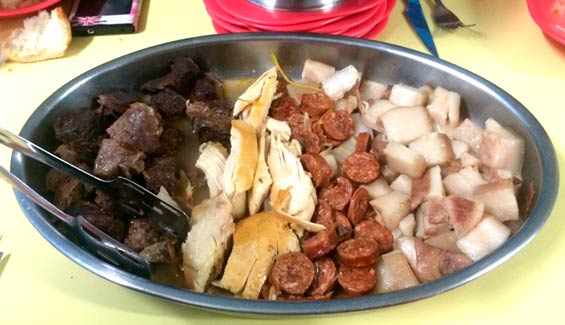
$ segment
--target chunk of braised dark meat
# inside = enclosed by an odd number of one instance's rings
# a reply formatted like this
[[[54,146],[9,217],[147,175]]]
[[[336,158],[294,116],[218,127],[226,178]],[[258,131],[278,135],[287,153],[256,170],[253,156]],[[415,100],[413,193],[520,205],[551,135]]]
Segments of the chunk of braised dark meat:
[[[113,139],[104,139],[101,144],[100,149],[94,163],[93,173],[97,176],[106,179],[114,178],[120,175],[130,178],[134,175],[140,173],[144,170],[145,166],[144,160],[147,156],[141,151],[124,147],[117,141]]]
[[[146,259],[150,263],[171,263],[171,258],[169,252],[167,243],[165,240],[161,240],[144,248],[139,254]]]
[[[119,215],[119,211],[117,210],[113,200],[112,200],[111,196],[110,196],[104,192],[99,190],[95,190],[94,197],[94,201],[99,207],[108,212],[117,215]]]
[[[171,154],[175,152],[180,145],[184,142],[185,136],[184,132],[176,128],[172,127],[165,127],[164,131],[161,135],[160,142],[160,146],[155,150],[154,154]]]
[[[209,101],[221,98],[221,85],[220,81],[213,77],[212,75],[207,73],[204,77],[197,80],[191,93],[190,97],[191,101]]]
[[[143,175],[145,182],[145,186],[154,193],[158,193],[162,185],[171,195],[177,192],[177,188],[180,180],[177,173],[176,162],[173,156],[163,156],[152,159],[143,173]]]
[[[162,90],[151,96],[151,103],[164,118],[169,119],[176,118],[184,116],[184,112],[186,108],[186,101],[184,97],[177,92],[168,88]]]
[[[46,176],[46,188],[53,193],[53,202],[59,209],[64,210],[68,208],[74,203],[80,200],[89,193],[90,188],[83,185],[80,181],[54,169],[50,169]]]
[[[152,225],[145,219],[139,218],[141,219],[132,219],[127,232],[127,236],[124,241],[124,244],[136,252],[140,252],[144,249],[158,242],[162,237],[160,232]]]
[[[83,200],[80,200],[72,205],[67,211],[70,214],[74,216],[81,216],[98,228],[119,241],[123,240],[125,232],[125,226],[122,220],[110,214],[91,202]]]
[[[99,95],[97,98],[97,102],[102,106],[102,115],[119,115],[126,111],[132,103],[139,101],[138,97],[131,93],[123,90],[114,90]]]
[[[159,78],[146,82],[141,86],[141,90],[147,92],[156,92],[166,88],[170,88],[178,92],[182,95],[188,97],[197,80],[201,78],[204,75],[200,69],[192,59],[188,57],[181,56],[173,59],[170,65],[170,72]]]
[[[193,132],[198,135],[200,142],[213,141],[217,141],[225,144],[229,143],[232,115],[232,107],[228,102],[218,100],[207,102],[193,102],[188,104],[186,112],[188,117],[192,119]]]
[[[154,108],[144,103],[133,103],[106,131],[112,139],[116,140],[123,146],[130,147],[147,153],[151,153],[157,149],[160,145],[160,136],[163,130],[161,118]]]
[[[54,153],[62,159],[72,164],[76,164],[84,160],[85,157],[81,157],[81,152],[74,147],[72,145],[64,143],[60,145],[55,149]]]
[[[53,127],[56,139],[64,143],[70,144],[84,151],[96,152],[98,143],[104,135],[104,128],[101,117],[100,111],[95,110],[88,108],[80,108],[78,109],[72,110],[65,114],[56,118]]]

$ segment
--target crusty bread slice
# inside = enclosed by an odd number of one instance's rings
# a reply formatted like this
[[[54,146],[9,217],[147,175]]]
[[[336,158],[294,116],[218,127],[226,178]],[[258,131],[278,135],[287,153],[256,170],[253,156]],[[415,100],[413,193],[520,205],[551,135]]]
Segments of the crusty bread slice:
[[[52,10],[50,14],[46,11],[39,12],[38,15],[25,19],[23,28],[18,29],[13,31],[11,35],[3,45],[2,53],[8,60],[20,62],[33,62],[61,57],[65,54],[72,37],[70,23],[65,13],[60,6]]]

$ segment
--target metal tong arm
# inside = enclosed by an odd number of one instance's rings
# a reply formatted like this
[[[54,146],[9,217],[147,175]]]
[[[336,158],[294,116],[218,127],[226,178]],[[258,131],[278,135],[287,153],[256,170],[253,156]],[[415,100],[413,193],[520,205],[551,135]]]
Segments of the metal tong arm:
[[[63,222],[75,230],[79,239],[88,251],[108,262],[134,274],[147,278],[151,278],[151,271],[148,262],[142,257],[124,245],[108,235],[93,225],[81,216],[73,217],[63,212],[21,180],[0,165],[0,177],[8,183],[14,188],[30,198],[33,201]]]
[[[25,139],[18,136],[0,127],[0,142],[10,148],[47,165],[52,168],[59,170],[81,181],[105,191],[112,191],[112,189],[107,181],[101,179],[67,162],[55,155]]]

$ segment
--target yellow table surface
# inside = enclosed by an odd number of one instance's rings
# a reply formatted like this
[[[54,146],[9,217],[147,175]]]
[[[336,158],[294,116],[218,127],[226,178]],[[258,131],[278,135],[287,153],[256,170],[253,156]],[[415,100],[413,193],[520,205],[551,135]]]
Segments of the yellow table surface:
[[[0,270],[0,324],[88,324],[92,323],[133,324],[170,324],[217,323],[244,324],[265,321],[241,318],[204,311],[138,293],[107,281],[85,270],[65,257],[47,242],[29,223],[20,209],[9,186],[0,181],[0,251],[10,255]],[[547,130],[558,152],[561,175],[565,175],[565,47],[547,39],[531,19],[524,0],[443,0],[465,22],[478,24],[474,28],[452,32],[438,30],[430,23],[441,58],[461,66],[493,82],[514,96],[529,109]],[[380,324],[460,324],[494,323],[499,324],[533,324],[562,323],[565,286],[565,196],[561,190],[553,213],[539,234],[523,250],[499,267],[478,279],[449,292],[425,300],[377,310],[320,317],[299,318],[302,324],[340,324],[357,322]],[[66,56],[60,59],[30,64],[7,63],[0,68],[0,125],[16,134],[37,106],[61,86],[76,76],[104,62],[145,47],[183,38],[216,33],[201,1],[145,0],[148,12],[140,34],[74,38]],[[387,27],[377,40],[424,51],[425,49],[402,15],[404,2],[399,0]],[[8,167],[11,151],[4,147],[0,147],[0,164]],[[422,1],[425,12],[429,13],[431,1]],[[272,318],[274,322],[285,323],[289,320]]]

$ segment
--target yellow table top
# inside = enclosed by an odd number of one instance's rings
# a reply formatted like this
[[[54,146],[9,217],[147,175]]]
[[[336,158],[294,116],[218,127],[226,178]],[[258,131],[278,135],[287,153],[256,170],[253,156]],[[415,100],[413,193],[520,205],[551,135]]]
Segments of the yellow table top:
[[[248,324],[253,320],[208,312],[170,302],[132,291],[98,277],[70,261],[43,239],[27,220],[19,207],[9,186],[3,183],[0,187],[0,205],[2,209],[0,220],[0,250],[9,255],[7,262],[0,271],[0,324],[58,323],[167,324],[215,323]],[[457,1],[444,0],[446,4],[465,22],[478,24],[474,28],[450,32],[438,30],[430,23],[441,58],[476,73],[500,86],[528,107],[548,132],[558,152],[561,184],[565,184],[565,133],[563,125],[565,121],[565,47],[551,41],[543,35],[530,17],[524,0]],[[399,324],[535,323],[539,324],[556,323],[562,318],[563,308],[562,294],[565,290],[565,197],[561,190],[555,209],[545,226],[532,242],[504,264],[475,281],[441,295],[420,301],[373,311],[299,319],[303,324],[356,322]],[[35,108],[53,92],[77,75],[104,62],[139,49],[173,40],[214,33],[210,20],[201,1],[145,0],[148,10],[147,18],[139,34],[74,38],[65,58],[32,64],[6,64],[0,68],[0,125],[17,134]],[[402,15],[404,1],[399,0],[387,27],[377,40],[425,51],[423,46]],[[0,164],[8,167],[11,151],[0,147]],[[422,1],[425,12],[429,14],[429,1]]]

